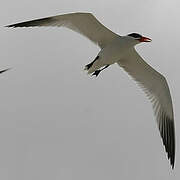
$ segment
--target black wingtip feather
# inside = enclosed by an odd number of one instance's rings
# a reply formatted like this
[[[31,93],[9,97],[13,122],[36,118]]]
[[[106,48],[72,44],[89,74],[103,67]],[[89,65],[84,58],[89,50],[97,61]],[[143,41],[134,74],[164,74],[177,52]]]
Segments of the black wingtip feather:
[[[167,153],[168,158],[170,161],[170,162],[172,169],[174,169],[175,159],[175,131],[174,124],[173,120],[168,117],[168,116],[164,114],[162,117],[163,121],[163,128],[161,130],[161,135],[165,149]]]
[[[5,72],[11,69],[12,68],[8,68],[3,70],[2,71],[1,69],[0,74]]]
[[[44,18],[32,20],[24,22],[13,24],[4,26],[6,27],[10,27],[14,28],[19,27],[28,27],[39,26],[45,24],[49,21],[52,21],[54,19],[51,17],[46,17],[48,18]]]

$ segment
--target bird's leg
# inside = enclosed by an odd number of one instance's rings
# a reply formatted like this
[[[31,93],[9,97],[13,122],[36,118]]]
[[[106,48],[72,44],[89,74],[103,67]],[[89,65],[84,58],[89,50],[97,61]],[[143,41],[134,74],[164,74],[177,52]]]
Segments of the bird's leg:
[[[92,76],[95,75],[97,77],[101,71],[107,68],[108,67],[110,66],[108,65],[107,64],[104,68],[94,71],[94,74],[93,72]]]
[[[84,70],[89,70],[97,59],[100,57],[98,55],[93,61],[85,66]]]

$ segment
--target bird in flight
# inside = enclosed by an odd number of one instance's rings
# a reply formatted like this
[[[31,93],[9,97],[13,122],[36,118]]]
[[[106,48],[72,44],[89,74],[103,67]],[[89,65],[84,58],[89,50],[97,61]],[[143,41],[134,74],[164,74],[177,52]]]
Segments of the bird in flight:
[[[90,74],[94,76],[98,76],[100,72],[108,67],[113,64],[116,63],[126,71],[137,83],[142,89],[145,93],[152,104],[154,113],[163,143],[165,147],[166,152],[172,168],[174,168],[175,156],[175,132],[174,121],[173,108],[172,101],[169,88],[165,77],[158,72],[145,62],[139,54],[135,51],[135,45],[144,42],[149,42],[152,40],[137,33],[132,33],[125,36],[121,36],[113,32],[107,28],[96,19],[95,16],[90,13],[69,13],[71,14],[66,14],[43,18],[19,23],[14,24],[6,26],[15,28],[18,27],[48,26],[66,27],[83,35],[93,42],[99,46],[101,50],[93,61],[85,66],[85,70]]]

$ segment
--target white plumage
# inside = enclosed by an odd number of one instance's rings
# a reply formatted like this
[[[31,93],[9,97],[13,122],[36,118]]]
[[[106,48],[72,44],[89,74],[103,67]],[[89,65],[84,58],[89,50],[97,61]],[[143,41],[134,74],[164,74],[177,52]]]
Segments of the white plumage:
[[[141,42],[147,42],[151,41],[150,39],[142,36],[136,33],[133,33],[126,36],[120,36],[108,29],[102,24],[90,13],[70,13],[72,14],[67,14],[55,16],[28,21],[7,26],[8,27],[21,27],[44,26],[51,26],[66,27],[79,33],[83,35],[96,44],[101,48],[101,50],[94,61],[84,67],[88,72],[90,74],[98,76],[101,71],[106,68],[110,65],[116,63],[126,71],[137,83],[143,90],[148,97],[152,104],[154,112],[163,142],[164,145],[172,166],[174,169],[175,153],[175,133],[174,122],[173,109],[171,97],[168,85],[166,79],[143,60],[136,51],[134,47],[137,44]]]

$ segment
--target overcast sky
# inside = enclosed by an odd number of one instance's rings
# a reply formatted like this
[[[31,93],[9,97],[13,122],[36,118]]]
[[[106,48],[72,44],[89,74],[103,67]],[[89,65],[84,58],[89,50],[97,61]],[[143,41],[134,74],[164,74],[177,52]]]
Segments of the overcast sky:
[[[134,1],[126,0],[111,1],[95,0],[88,1],[82,0],[33,0],[29,1],[21,0],[1,0],[0,13],[0,45],[1,49],[0,58],[0,69],[12,67],[12,70],[0,75],[1,88],[0,99],[0,112],[1,116],[0,123],[0,179],[5,180],[115,180],[119,179],[126,180],[176,180],[180,179],[180,155],[179,147],[180,125],[179,121],[180,93],[179,74],[180,64],[179,49],[179,39],[180,26],[179,22],[180,12],[180,2],[176,0],[169,1],[161,0],[138,0]],[[115,64],[101,73],[98,78],[89,77],[83,70],[84,66],[93,60],[100,49],[80,35],[64,28],[27,28],[9,29],[2,27],[9,24],[37,18],[78,11],[92,12],[102,23],[115,32],[124,35],[131,32],[138,32],[153,39],[152,43],[144,43],[137,46],[137,50],[146,61],[167,78],[172,95],[175,115],[177,148],[176,149],[176,162],[174,171],[171,170],[156,124],[151,105],[143,93],[124,71]]]

